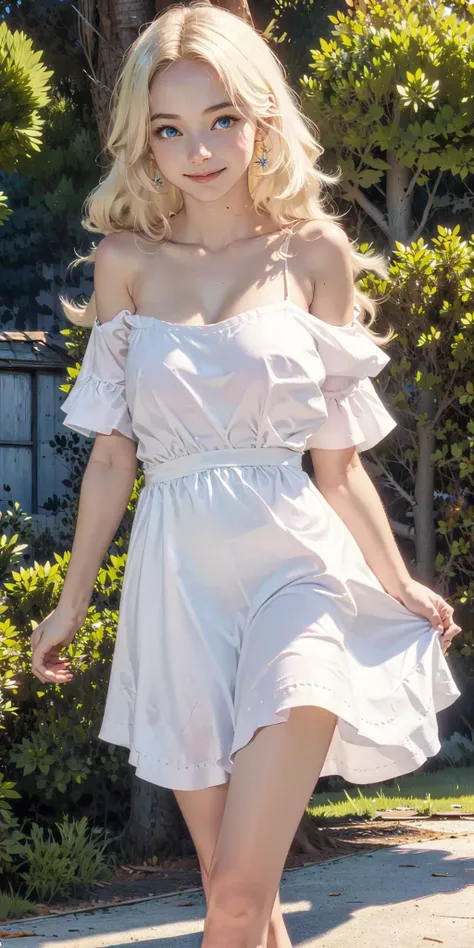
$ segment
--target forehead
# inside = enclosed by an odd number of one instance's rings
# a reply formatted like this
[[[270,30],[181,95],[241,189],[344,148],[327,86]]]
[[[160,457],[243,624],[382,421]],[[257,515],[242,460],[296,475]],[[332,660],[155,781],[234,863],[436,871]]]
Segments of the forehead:
[[[207,63],[195,62],[182,60],[171,64],[153,78],[149,91],[150,105],[152,112],[158,111],[175,112],[183,115],[190,112],[195,112],[197,107],[202,108],[228,98],[225,87],[216,71]]]

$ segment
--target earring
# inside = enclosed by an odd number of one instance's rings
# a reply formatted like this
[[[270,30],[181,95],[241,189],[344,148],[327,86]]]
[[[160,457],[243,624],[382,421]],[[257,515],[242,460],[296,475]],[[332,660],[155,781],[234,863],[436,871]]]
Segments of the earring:
[[[163,189],[163,181],[159,174],[157,169],[156,168],[154,174],[153,179],[153,183],[158,190],[162,191]]]
[[[268,164],[267,151],[262,143],[262,149],[260,157],[257,158],[255,163],[262,169],[266,168]]]

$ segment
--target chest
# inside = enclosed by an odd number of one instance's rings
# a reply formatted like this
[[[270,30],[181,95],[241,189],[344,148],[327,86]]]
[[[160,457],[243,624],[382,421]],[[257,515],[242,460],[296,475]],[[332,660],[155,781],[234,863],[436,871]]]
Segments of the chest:
[[[324,378],[324,370],[314,337],[307,327],[289,314],[287,307],[261,307],[209,326],[176,326],[143,316],[131,334],[126,369],[127,385],[139,384],[142,390],[159,392],[161,396],[172,396],[178,388],[211,389],[217,397],[230,390],[234,393],[242,393],[256,387],[267,390],[283,384],[321,384]]]

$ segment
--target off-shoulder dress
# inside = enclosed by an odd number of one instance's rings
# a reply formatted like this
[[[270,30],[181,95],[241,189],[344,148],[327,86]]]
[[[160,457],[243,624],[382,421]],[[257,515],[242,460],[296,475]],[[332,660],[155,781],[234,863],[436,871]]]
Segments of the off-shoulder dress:
[[[286,723],[292,706],[315,705],[337,713],[337,724],[320,776],[339,774],[352,783],[370,784],[414,771],[440,748],[437,712],[452,704],[460,694],[432,625],[386,593],[365,560],[353,536],[302,468],[302,453],[309,448],[371,448],[396,426],[371,381],[390,360],[358,319],[357,307],[351,324],[339,328],[315,317],[291,301],[288,292],[288,237],[285,241],[282,301],[254,307],[209,326],[180,325],[123,310],[110,321],[93,325],[78,378],[63,404],[66,426],[86,436],[118,430],[135,441],[145,477],[131,530],[111,673],[99,739],[127,747],[137,775],[160,786],[188,791],[228,782],[236,752],[250,741],[257,728]]]

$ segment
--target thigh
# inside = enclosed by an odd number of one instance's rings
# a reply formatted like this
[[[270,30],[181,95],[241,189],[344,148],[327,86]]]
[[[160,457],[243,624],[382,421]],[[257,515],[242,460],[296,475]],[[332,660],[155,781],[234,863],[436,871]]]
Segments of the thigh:
[[[230,891],[249,892],[251,897],[259,901],[261,909],[270,912],[278,889],[287,854],[307,804],[314,790],[332,738],[337,719],[336,715],[320,707],[304,706],[291,709],[288,721],[260,728],[249,743],[236,753],[224,812],[210,868],[210,892],[220,899],[220,894]]]
[[[208,891],[208,876],[223,816],[229,786],[229,782],[201,790],[185,791],[173,790],[176,799],[193,841],[199,860],[203,885],[207,899]]]

